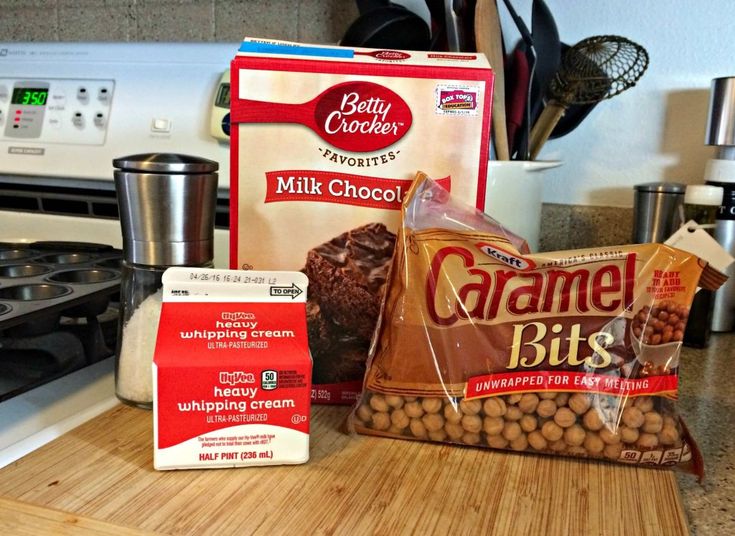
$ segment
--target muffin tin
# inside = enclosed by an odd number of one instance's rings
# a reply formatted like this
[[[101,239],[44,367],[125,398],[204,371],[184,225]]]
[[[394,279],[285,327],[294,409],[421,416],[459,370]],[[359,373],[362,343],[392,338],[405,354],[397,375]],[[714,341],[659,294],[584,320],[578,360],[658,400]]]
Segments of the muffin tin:
[[[88,318],[102,314],[119,291],[122,252],[107,245],[88,243],[66,242],[0,243],[0,332],[10,336],[32,336],[50,332],[56,329],[62,316],[69,317]]]

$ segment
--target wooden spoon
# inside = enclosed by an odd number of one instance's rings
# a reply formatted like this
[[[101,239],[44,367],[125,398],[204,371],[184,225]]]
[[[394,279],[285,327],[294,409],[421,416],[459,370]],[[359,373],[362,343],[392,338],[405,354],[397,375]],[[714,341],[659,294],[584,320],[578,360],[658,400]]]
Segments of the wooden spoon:
[[[494,83],[492,109],[492,126],[497,160],[510,160],[506,123],[505,100],[505,86],[503,64],[503,49],[501,29],[496,0],[477,0],[475,15],[475,36],[477,50],[487,56],[494,71],[495,79]]]

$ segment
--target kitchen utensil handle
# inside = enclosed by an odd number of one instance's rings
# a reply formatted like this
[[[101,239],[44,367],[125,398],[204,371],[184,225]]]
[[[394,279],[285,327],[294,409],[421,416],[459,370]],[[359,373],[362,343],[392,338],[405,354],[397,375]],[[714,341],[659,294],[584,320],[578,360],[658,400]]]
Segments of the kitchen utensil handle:
[[[478,0],[475,12],[475,26],[476,44],[478,51],[484,53],[488,58],[495,75],[492,104],[492,125],[496,156],[497,160],[510,160],[510,154],[507,133],[505,105],[505,86],[503,66],[502,37],[499,16],[495,0]]]
[[[547,141],[553,130],[565,112],[566,108],[561,104],[555,101],[551,101],[546,106],[539,117],[538,121],[534,125],[530,135],[530,156],[531,160],[535,160],[543,145]]]

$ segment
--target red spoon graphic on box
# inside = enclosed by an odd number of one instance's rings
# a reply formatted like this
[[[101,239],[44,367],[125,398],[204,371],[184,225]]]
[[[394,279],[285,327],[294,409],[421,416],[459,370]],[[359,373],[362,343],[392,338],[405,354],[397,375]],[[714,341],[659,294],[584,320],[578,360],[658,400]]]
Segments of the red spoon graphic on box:
[[[310,129],[327,142],[338,149],[356,152],[369,152],[383,149],[395,143],[407,133],[412,123],[412,115],[409,106],[397,93],[383,86],[370,82],[357,81],[338,84],[327,89],[308,102],[298,103],[278,103],[236,98],[232,102],[232,117],[234,123],[292,123],[302,125]]]
[[[376,59],[388,61],[403,61],[411,58],[411,55],[403,51],[391,50],[376,50],[368,52],[363,52],[355,50],[353,53],[356,56],[367,56],[372,57]]]

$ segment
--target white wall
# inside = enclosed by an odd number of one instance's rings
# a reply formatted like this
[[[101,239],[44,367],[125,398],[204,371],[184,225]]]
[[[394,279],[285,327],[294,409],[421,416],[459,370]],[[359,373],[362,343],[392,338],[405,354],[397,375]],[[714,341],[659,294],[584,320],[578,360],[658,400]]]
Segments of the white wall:
[[[571,44],[591,35],[614,34],[624,36],[644,46],[650,55],[650,65],[640,82],[631,89],[598,105],[578,128],[565,137],[548,141],[538,159],[563,160],[564,166],[548,171],[543,200],[553,203],[622,206],[632,206],[634,184],[653,181],[700,183],[706,160],[714,156],[714,148],[703,146],[711,78],[735,75],[735,2],[728,0],[545,0],[555,17],[562,41]],[[503,12],[503,1],[499,0],[506,43],[514,46],[516,38],[508,33],[516,28]],[[513,0],[513,4],[530,27],[531,0]]]

